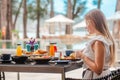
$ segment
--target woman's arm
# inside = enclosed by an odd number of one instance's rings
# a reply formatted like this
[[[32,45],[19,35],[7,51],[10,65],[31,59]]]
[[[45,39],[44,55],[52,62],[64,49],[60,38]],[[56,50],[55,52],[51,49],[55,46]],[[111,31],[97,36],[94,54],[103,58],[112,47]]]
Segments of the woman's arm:
[[[95,41],[92,46],[92,48],[94,52],[93,56],[94,54],[95,56],[95,57],[94,61],[89,58],[83,54],[84,53],[79,52],[79,57],[83,59],[86,64],[88,65],[89,69],[90,69],[97,74],[100,75],[102,72],[103,67],[104,63],[104,59],[105,49],[104,44],[100,41]],[[91,55],[92,55],[92,54],[91,53]]]

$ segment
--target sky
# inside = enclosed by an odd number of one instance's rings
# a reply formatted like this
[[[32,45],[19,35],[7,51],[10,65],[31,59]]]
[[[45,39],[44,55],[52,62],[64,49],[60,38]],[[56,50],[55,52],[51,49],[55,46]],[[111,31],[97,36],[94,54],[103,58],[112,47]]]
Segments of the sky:
[[[104,13],[106,17],[109,17],[115,13],[116,1],[118,0],[102,0],[101,9],[103,13]],[[60,12],[58,13],[64,12],[64,4],[63,0],[54,0],[55,2],[54,1],[55,5],[54,3],[55,9],[55,11]],[[96,6],[92,5],[92,0],[88,0],[87,7],[88,7],[83,15],[84,15],[90,10],[96,8]]]

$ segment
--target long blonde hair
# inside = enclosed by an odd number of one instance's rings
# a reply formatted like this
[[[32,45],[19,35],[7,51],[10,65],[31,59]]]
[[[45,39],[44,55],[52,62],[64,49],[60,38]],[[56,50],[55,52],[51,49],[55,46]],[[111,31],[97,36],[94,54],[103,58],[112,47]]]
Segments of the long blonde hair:
[[[110,34],[107,24],[106,19],[103,13],[98,9],[94,9],[92,10],[85,15],[85,19],[87,20],[91,20],[94,24],[96,26],[94,26],[96,29],[97,30],[104,35],[107,39],[111,40],[112,44],[110,46],[110,62],[109,60],[110,65],[113,65],[115,61],[115,50],[116,52],[115,48],[115,44],[111,34]]]

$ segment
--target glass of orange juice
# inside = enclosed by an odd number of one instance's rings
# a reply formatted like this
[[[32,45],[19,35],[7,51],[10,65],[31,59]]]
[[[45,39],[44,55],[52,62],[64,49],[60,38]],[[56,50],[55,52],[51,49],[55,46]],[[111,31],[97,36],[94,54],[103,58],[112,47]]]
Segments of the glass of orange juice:
[[[52,43],[50,43],[49,54],[49,56],[54,57],[55,53],[54,44]]]
[[[22,56],[22,49],[21,44],[17,44],[16,55],[18,56]]]

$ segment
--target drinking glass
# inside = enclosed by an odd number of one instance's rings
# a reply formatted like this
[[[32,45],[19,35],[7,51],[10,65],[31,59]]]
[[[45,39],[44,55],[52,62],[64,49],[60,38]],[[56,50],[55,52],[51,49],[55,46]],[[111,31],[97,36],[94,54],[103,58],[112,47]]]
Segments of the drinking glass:
[[[38,44],[34,44],[34,50],[38,50],[39,45]]]
[[[30,44],[26,44],[26,48],[29,53],[31,50],[31,45]]]

